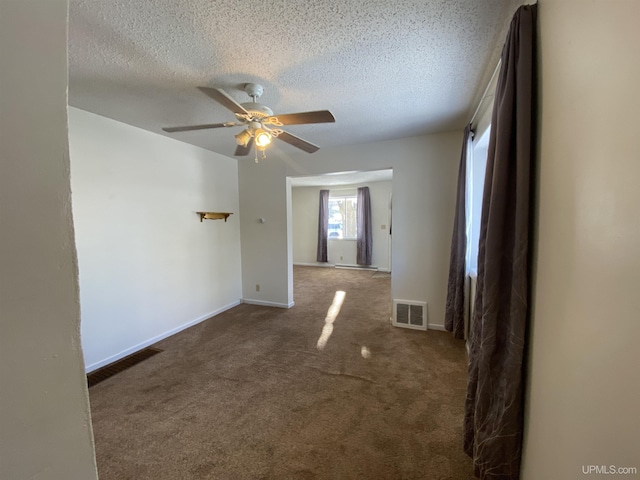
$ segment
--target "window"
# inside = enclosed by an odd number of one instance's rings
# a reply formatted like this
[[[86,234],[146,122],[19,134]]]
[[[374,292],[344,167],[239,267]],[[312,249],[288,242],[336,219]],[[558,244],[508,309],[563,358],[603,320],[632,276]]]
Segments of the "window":
[[[357,196],[330,196],[329,202],[328,239],[355,239],[357,236]]]
[[[490,134],[490,124],[486,131],[480,136],[474,139],[472,145],[468,146],[467,169],[467,187],[466,197],[467,203],[466,207],[467,223],[467,256],[466,261],[467,269],[467,273],[473,276],[477,276],[477,267],[482,203],[485,173],[486,169],[488,145]]]

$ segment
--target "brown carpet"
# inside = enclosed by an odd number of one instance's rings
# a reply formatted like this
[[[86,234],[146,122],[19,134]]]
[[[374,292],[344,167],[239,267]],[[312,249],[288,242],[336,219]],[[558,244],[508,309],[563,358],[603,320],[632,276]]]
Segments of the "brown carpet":
[[[294,267],[295,307],[289,310],[248,305],[242,305],[156,344],[165,351],[89,389],[100,480],[259,479],[290,480],[323,479],[473,479],[471,461],[462,453],[461,431],[466,375],[466,356],[463,344],[444,332],[403,330],[390,325],[390,278],[366,271],[305,267]],[[317,349],[319,337],[330,332],[324,321],[337,290],[347,293],[324,349]]]

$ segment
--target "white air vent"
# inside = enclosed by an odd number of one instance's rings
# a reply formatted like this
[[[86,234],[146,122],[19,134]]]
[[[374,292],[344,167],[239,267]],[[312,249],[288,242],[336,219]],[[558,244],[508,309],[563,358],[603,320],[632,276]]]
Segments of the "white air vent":
[[[400,300],[393,299],[393,325],[399,327],[423,330],[427,330],[427,302]]]

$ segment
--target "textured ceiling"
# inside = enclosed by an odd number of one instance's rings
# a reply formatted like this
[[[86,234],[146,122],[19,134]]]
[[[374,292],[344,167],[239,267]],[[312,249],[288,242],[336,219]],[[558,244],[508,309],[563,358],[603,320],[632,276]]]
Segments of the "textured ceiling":
[[[355,172],[343,172],[327,174],[315,176],[309,176],[291,177],[291,183],[292,187],[309,187],[328,186],[351,185],[362,183],[366,183],[387,181],[391,181],[393,177],[393,169],[386,169],[384,170],[363,171]]]
[[[241,89],[247,81],[264,85],[264,95],[258,100],[272,108],[276,114],[323,109],[333,112],[336,124],[288,126],[286,130],[322,147],[362,143],[460,129],[469,120],[496,65],[511,17],[521,0],[385,0],[276,0],[270,1],[190,0],[71,0],[69,34],[69,103],[73,106],[230,156],[236,148],[233,136],[239,129],[220,129],[168,134],[161,127],[232,121],[234,115],[198,90],[197,86],[222,87],[240,103],[250,100]],[[286,154],[299,151],[281,141],[275,147]]]

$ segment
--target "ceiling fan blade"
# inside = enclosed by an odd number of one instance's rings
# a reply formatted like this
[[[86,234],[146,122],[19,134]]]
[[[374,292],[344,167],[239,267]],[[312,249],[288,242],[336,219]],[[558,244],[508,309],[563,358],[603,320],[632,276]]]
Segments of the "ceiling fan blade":
[[[254,141],[253,137],[248,141],[246,146],[242,145],[238,145],[234,154],[236,156],[245,156],[249,154],[253,145]]]
[[[198,89],[219,103],[226,108],[235,113],[240,114],[246,114],[250,113],[246,110],[222,89],[205,87],[198,87]]]
[[[319,147],[308,142],[296,136],[289,133],[282,131],[276,138],[296,147],[309,153],[313,153],[319,149]]]
[[[226,127],[240,126],[241,125],[234,122],[224,122],[226,123],[204,124],[188,126],[174,127],[162,128],[163,131],[171,133],[172,132],[181,132],[186,131],[208,129]]]
[[[335,122],[335,118],[331,112],[327,110],[322,110],[320,111],[316,111],[302,112],[289,114],[275,115],[267,119],[265,123],[288,125],[323,123],[331,123]]]

